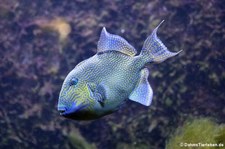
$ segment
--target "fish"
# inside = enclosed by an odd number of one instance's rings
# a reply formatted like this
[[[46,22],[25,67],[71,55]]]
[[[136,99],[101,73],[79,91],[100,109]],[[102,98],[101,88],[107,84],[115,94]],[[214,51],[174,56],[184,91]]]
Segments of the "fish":
[[[121,36],[109,33],[104,26],[102,30],[97,45],[97,53],[91,57],[77,64],[73,70],[66,76],[59,94],[58,104],[57,108],[61,116],[75,120],[94,120],[113,113],[121,108],[129,100],[139,103],[145,106],[150,106],[153,96],[153,91],[148,80],[149,72],[148,68],[145,67],[151,63],[160,63],[171,57],[178,55],[182,50],[175,52],[170,52],[167,48],[157,36],[157,31],[163,20],[151,33],[144,42],[141,52],[137,55],[137,50],[124,39]]]

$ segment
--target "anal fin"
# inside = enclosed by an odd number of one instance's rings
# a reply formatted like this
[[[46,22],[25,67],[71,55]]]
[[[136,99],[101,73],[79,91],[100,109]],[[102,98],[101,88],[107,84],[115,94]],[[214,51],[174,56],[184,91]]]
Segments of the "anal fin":
[[[153,93],[152,89],[148,81],[148,78],[149,72],[147,68],[145,68],[141,70],[141,76],[139,81],[137,85],[131,94],[130,93],[129,99],[133,101],[137,102],[146,106],[149,106],[150,105],[152,101]]]

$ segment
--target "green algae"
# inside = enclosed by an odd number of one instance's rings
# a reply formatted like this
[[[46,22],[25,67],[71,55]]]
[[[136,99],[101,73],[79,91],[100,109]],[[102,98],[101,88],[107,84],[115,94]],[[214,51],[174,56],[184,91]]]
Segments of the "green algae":
[[[73,147],[77,149],[96,149],[95,145],[89,143],[83,138],[79,132],[80,131],[71,131],[68,136],[68,138]]]
[[[200,144],[198,143],[205,144],[219,144],[224,146],[222,147],[214,147],[216,149],[224,149],[225,147],[224,141],[225,139],[225,125],[220,125],[213,121],[213,120],[206,118],[200,118],[202,119],[197,119],[186,122],[183,126],[177,129],[174,135],[172,135],[166,145],[166,149],[179,149],[185,147],[190,149],[194,149],[201,148],[201,147],[194,146],[190,145],[188,148],[188,144]],[[204,146],[204,149],[211,149],[212,147],[213,146]]]

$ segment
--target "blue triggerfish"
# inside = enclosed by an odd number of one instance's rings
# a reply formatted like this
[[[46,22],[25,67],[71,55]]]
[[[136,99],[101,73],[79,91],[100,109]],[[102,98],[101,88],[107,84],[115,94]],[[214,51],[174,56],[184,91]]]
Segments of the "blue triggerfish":
[[[97,45],[97,53],[93,56],[81,62],[68,74],[63,83],[60,93],[58,103],[58,110],[62,116],[76,120],[87,120],[96,119],[114,112],[118,110],[128,99],[139,103],[146,106],[150,105],[152,101],[153,93],[152,89],[148,81],[149,71],[145,66],[151,62],[160,63],[167,59],[176,55],[180,52],[170,52],[157,36],[157,32],[158,28],[162,22],[153,30],[151,35],[145,40],[142,50],[138,55],[134,47],[129,44],[125,39],[117,35],[108,33],[104,27],[101,32],[100,38]]]

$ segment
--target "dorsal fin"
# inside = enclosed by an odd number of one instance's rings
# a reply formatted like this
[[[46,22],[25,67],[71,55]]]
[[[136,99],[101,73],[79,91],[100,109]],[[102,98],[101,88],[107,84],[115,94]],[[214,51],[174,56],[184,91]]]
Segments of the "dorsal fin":
[[[136,52],[135,48],[128,43],[125,39],[117,35],[111,34],[106,31],[106,30],[104,26],[101,32],[100,38],[98,42],[97,49],[97,53],[103,53],[109,51],[118,51],[122,53],[127,55],[132,56],[136,55],[137,52]]]

